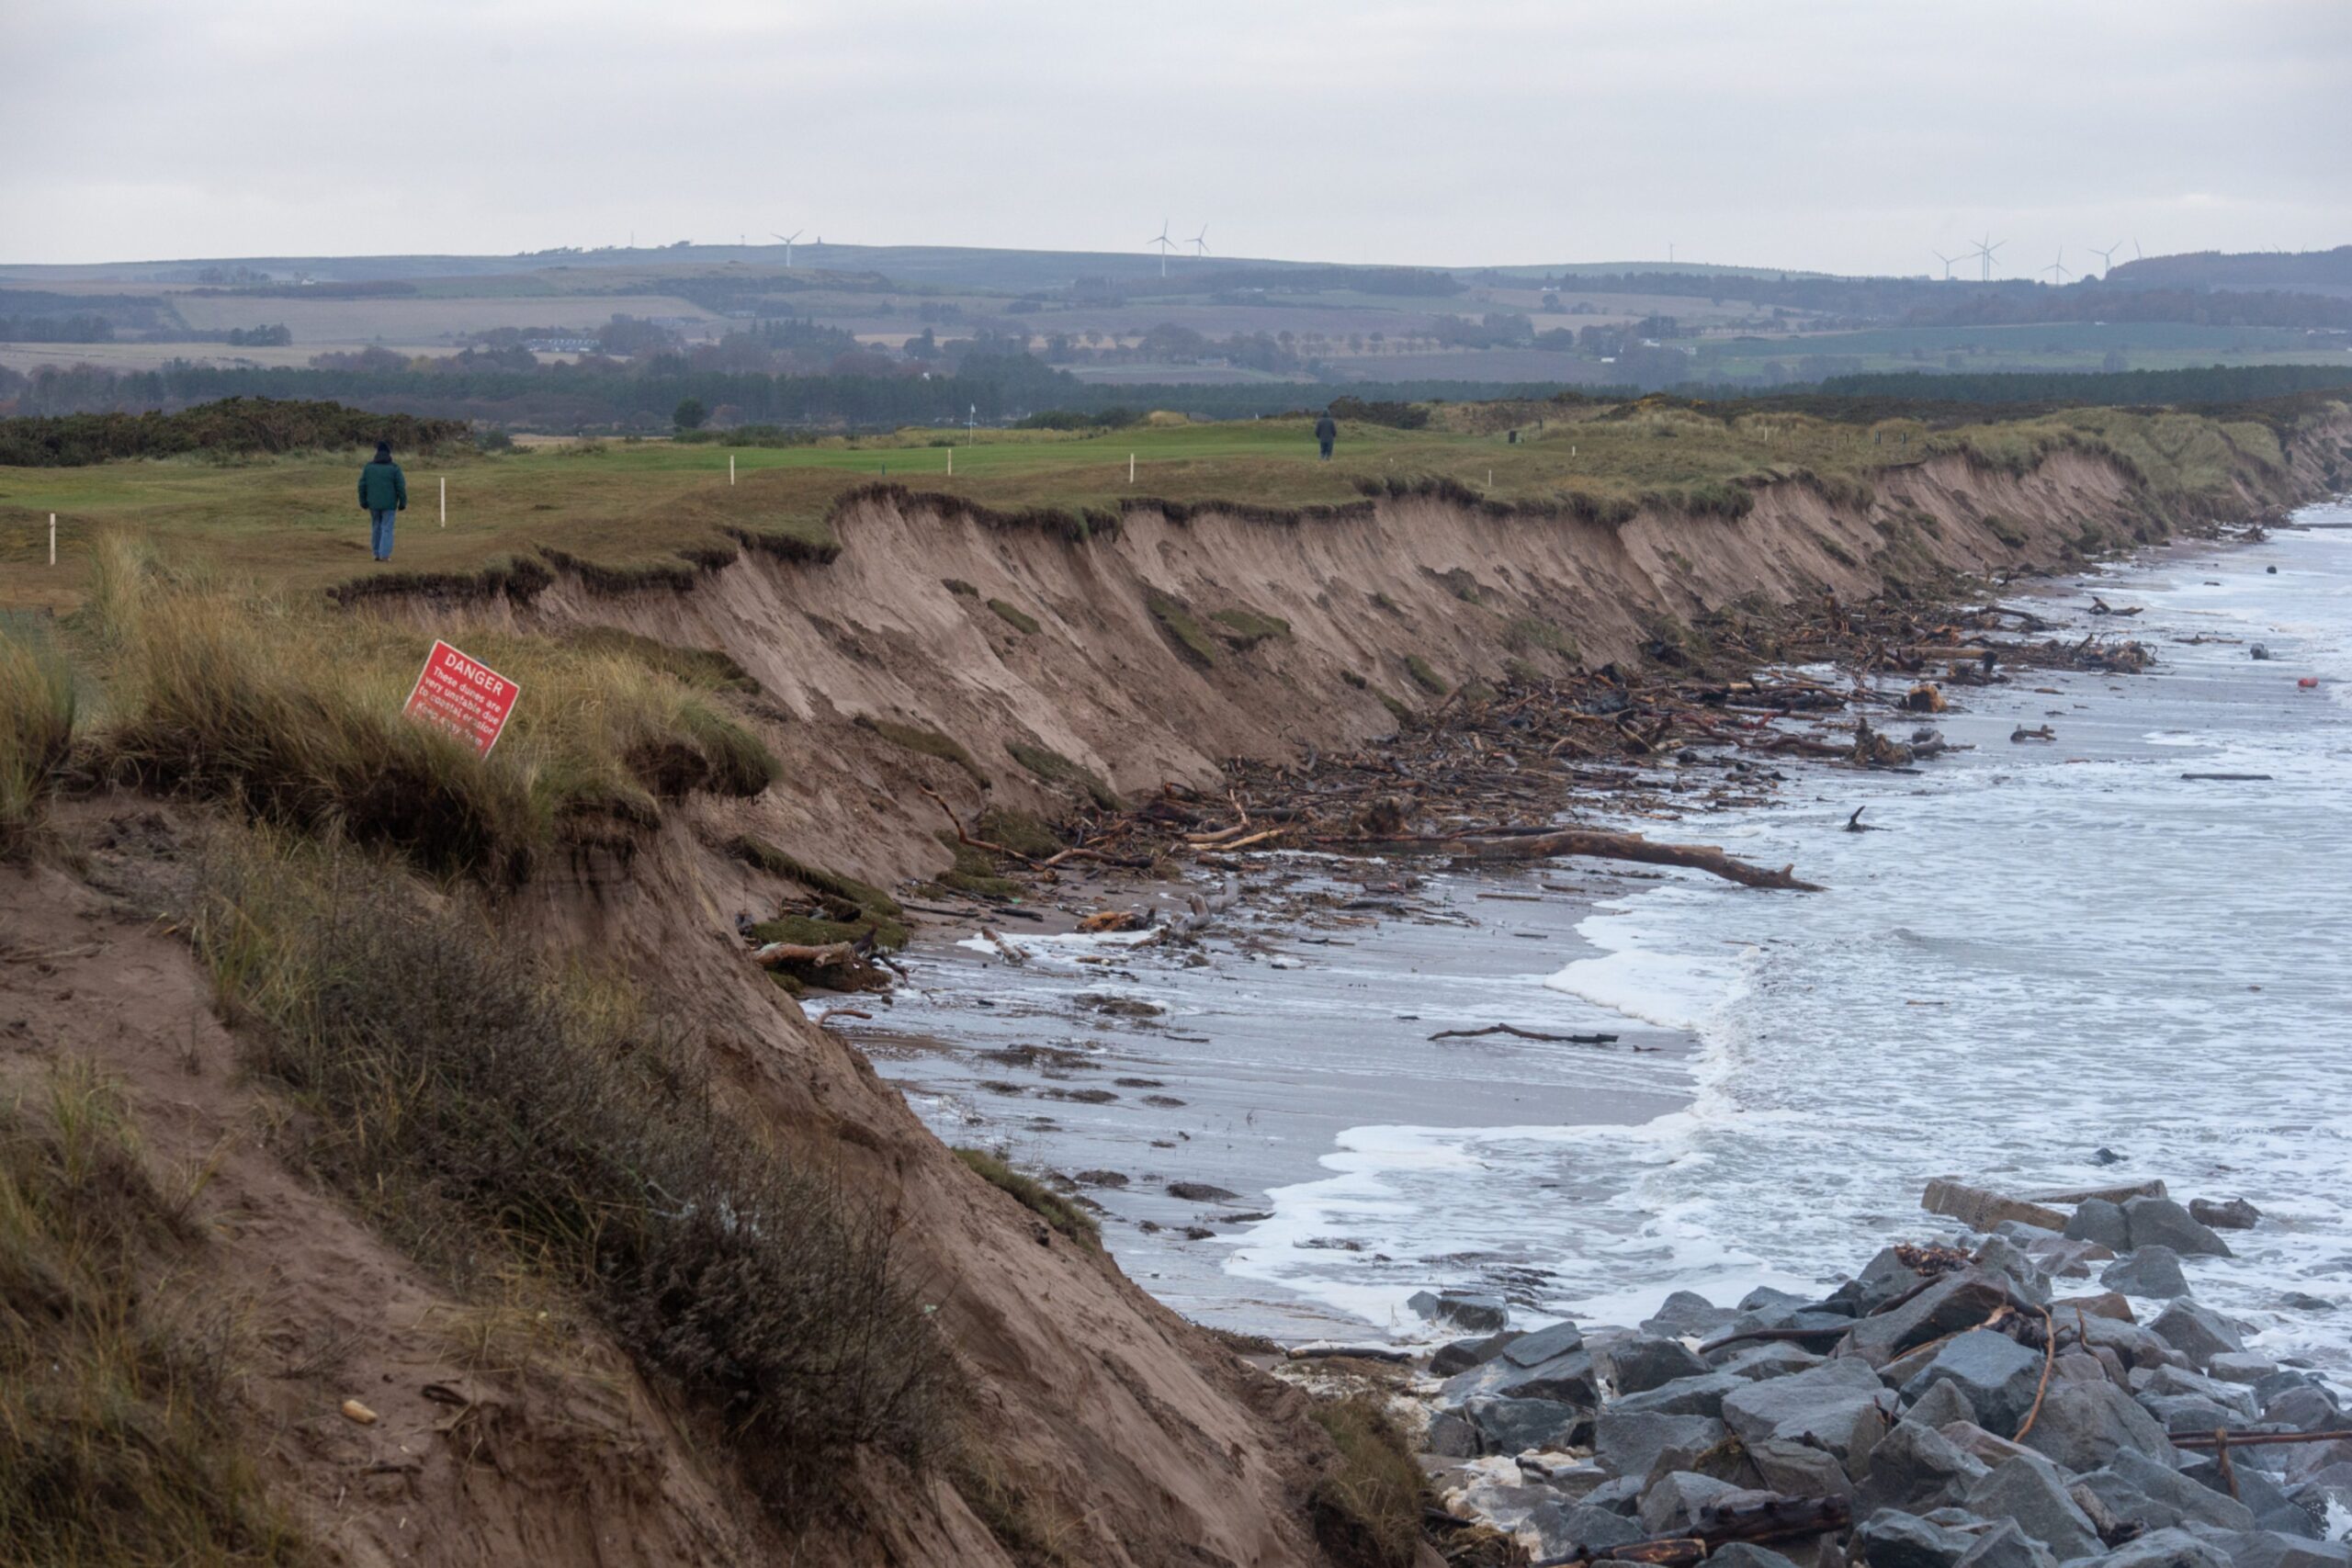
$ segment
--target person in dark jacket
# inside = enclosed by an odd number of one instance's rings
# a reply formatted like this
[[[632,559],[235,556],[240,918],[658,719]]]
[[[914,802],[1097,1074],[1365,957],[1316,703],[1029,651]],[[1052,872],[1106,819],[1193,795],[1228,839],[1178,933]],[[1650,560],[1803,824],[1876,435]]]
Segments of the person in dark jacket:
[[[389,561],[393,548],[395,516],[405,508],[408,501],[404,474],[392,458],[389,442],[379,442],[374,459],[363,468],[358,482],[358,503],[370,514],[372,551],[376,561]]]
[[[1328,461],[1331,458],[1337,434],[1337,424],[1328,410],[1319,418],[1315,428],[1315,434],[1319,445],[1321,460]]]

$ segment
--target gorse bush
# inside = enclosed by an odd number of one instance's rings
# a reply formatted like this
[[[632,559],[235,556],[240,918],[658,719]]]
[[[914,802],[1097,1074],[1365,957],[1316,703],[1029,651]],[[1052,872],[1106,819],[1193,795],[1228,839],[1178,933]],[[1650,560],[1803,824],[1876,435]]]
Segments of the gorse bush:
[[[24,1568],[73,1564],[202,1568],[296,1563],[308,1558],[234,1439],[213,1331],[175,1315],[174,1293],[155,1282],[193,1261],[204,1244],[184,1209],[156,1189],[131,1135],[119,1095],[85,1065],[69,1062],[54,1068],[39,1092],[0,1095],[0,1566]]]
[[[398,455],[429,450],[465,440],[469,427],[463,421],[373,413],[334,402],[232,397],[175,412],[90,413],[0,419],[0,466],[56,467],[82,466],[119,458],[202,454],[232,456],[373,446],[378,440],[390,440]]]
[[[100,761],[128,783],[234,800],[259,817],[310,829],[334,827],[358,840],[391,846],[426,867],[512,881],[560,835],[595,818],[645,826],[660,821],[660,799],[695,790],[754,795],[775,778],[778,767],[761,742],[726,713],[716,693],[736,680],[731,665],[644,652],[609,638],[566,642],[462,625],[447,635],[521,688],[509,729],[490,758],[400,711],[431,644],[427,636],[394,623],[164,576],[131,541],[102,541],[82,631],[107,663],[108,709],[95,736]]]
[[[592,989],[519,959],[461,897],[431,904],[400,875],[350,850],[297,844],[263,830],[233,830],[204,860],[192,935],[228,1009],[258,1026],[256,1067],[307,1111],[296,1156],[368,1212],[400,1246],[460,1281],[520,1259],[571,1281],[649,1374],[673,1384],[725,1435],[737,1463],[768,1506],[787,1520],[806,1516],[852,1450],[874,1448],[912,1463],[927,1459],[956,1401],[954,1366],[922,1303],[895,1271],[884,1218],[823,1174],[799,1167],[717,1100],[703,1078],[624,992]]]

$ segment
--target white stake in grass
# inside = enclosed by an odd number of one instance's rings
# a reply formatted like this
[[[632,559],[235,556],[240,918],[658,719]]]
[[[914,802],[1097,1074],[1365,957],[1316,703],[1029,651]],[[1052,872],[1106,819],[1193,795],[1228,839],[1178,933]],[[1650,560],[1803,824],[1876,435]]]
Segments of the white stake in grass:
[[[953,450],[952,446],[946,451],[946,473],[952,477],[953,471]]]
[[[53,568],[56,563],[56,534],[57,523],[56,514],[51,513],[49,521],[49,564]]]
[[[729,487],[735,486],[736,481],[736,466],[735,456],[730,453],[729,458]]]
[[[1130,462],[1129,482],[1132,486],[1136,479],[1136,455],[1131,452]]]

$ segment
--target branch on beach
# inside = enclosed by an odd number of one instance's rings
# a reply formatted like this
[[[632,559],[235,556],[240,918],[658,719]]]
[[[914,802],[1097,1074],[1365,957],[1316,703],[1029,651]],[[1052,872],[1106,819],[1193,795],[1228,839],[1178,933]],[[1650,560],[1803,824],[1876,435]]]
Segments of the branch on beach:
[[[1537,1042],[1571,1043],[1600,1046],[1618,1043],[1620,1036],[1615,1033],[1566,1034],[1550,1033],[1528,1030],[1505,1023],[1498,1023],[1476,1029],[1440,1031],[1428,1037],[1431,1041],[1503,1034]],[[1652,1047],[1634,1046],[1636,1051],[1656,1049]]]
[[[1792,865],[1774,870],[1735,859],[1714,846],[1663,843],[1634,834],[1566,829],[1487,836],[1442,835],[1382,838],[1325,837],[1312,840],[1320,846],[1373,852],[1438,853],[1479,860],[1546,859],[1560,856],[1583,856],[1697,869],[1752,887],[1808,891],[1824,890],[1818,886],[1795,877]]]

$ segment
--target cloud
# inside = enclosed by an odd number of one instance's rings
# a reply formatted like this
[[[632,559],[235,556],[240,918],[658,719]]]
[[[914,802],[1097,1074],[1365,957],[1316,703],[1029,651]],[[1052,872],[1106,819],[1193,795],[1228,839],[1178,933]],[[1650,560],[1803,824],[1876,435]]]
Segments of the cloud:
[[[15,88],[1,103],[0,260],[515,249],[736,236],[804,225],[833,241],[1131,249],[1165,217],[1219,234],[1225,254],[1422,262],[1595,260],[1663,255],[1851,270],[1923,270],[1965,231],[1993,227],[2022,255],[2136,236],[2149,250],[2329,245],[2352,237],[2352,198],[2334,164],[2347,129],[2338,85],[2352,71],[2352,9],[2326,0],[2212,4],[1673,0],[1609,5],[1479,0],[1309,7],[1213,0],[1151,8],[1043,0],[990,7],[907,0],[644,6],[605,0],[438,1],[368,12],[275,0],[216,0],[204,6],[104,1],[0,14]]]

